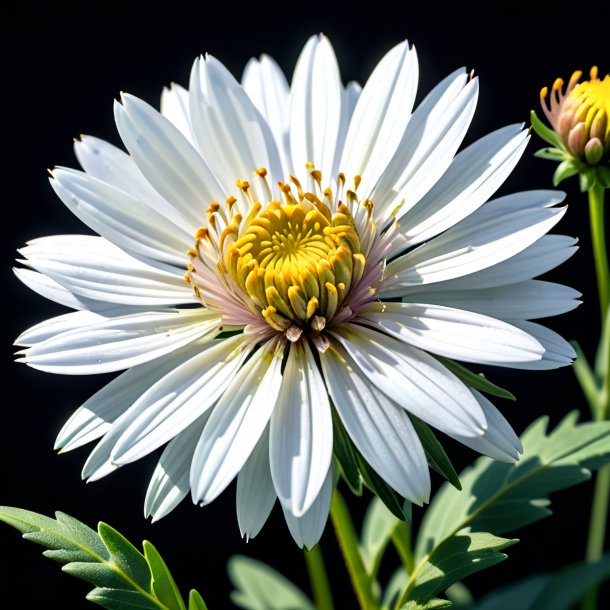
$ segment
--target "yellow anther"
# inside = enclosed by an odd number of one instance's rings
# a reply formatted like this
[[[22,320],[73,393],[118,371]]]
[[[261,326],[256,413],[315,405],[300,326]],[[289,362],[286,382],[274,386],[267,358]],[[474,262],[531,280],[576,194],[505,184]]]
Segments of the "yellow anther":
[[[261,177],[265,177],[267,175],[267,171],[266,168],[262,167],[255,170],[255,172],[256,174]]]
[[[314,169],[315,166],[314,165],[312,162],[307,162],[305,165],[306,168],[309,169]]]
[[[204,239],[208,236],[209,232],[209,230],[205,227],[202,227],[198,228],[195,234],[195,239],[197,240]]]
[[[238,179],[236,182],[236,186],[241,190],[243,191],[247,191],[249,189],[250,185],[248,181]]]

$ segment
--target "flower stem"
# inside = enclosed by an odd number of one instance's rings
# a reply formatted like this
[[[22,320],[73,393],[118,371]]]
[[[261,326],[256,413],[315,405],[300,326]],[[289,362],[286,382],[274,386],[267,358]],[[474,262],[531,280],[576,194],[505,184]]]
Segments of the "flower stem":
[[[588,190],[589,200],[590,222],[593,246],[593,251],[596,269],[602,321],[604,320],[610,305],[610,272],[606,247],[604,220],[604,188],[596,184]]]
[[[330,514],[339,544],[343,553],[346,564],[361,610],[378,610],[379,606],[373,594],[372,587],[372,580],[366,571],[359,547],[358,539],[345,502],[339,492],[335,489],[330,509]]]
[[[319,543],[309,551],[304,552],[307,569],[312,589],[315,607],[321,610],[334,610],[334,605],[331,590],[326,571],[325,564]]]

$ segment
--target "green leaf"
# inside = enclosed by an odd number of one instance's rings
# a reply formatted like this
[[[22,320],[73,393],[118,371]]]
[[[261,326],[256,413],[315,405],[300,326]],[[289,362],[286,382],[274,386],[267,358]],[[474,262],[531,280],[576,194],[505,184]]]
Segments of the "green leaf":
[[[558,165],[554,173],[553,178],[553,184],[556,188],[562,181],[570,177],[579,173],[579,168],[573,159],[566,159]]]
[[[153,544],[145,540],[143,543],[144,556],[152,574],[152,588],[153,592],[158,599],[167,606],[182,610],[186,610],[186,606],[184,602],[177,586],[167,566],[156,549]]]
[[[353,446],[334,408],[332,409],[333,433],[333,450],[335,458],[339,464],[342,475],[352,492],[360,496],[362,492],[362,481],[354,453]]]
[[[173,610],[186,610],[185,604],[165,563],[151,543],[144,542],[145,556],[117,531],[101,522],[97,532],[74,518],[59,512],[54,519],[29,511],[12,507],[0,507],[0,520],[22,532],[23,537],[46,547],[44,555],[63,564],[63,571],[93,584],[95,588],[88,594],[87,599],[110,610],[142,609]],[[207,610],[203,601],[196,591],[192,591],[189,601],[189,610]]]
[[[439,473],[457,489],[461,490],[462,487],[458,476],[449,458],[431,428],[424,422],[411,414],[409,414],[414,427],[424,449],[430,467]]]
[[[200,594],[194,589],[192,589],[189,594],[189,601],[188,610],[208,610],[207,606],[204,601]]]
[[[548,494],[575,485],[590,478],[589,466],[598,467],[610,460],[610,422],[592,422],[577,424],[577,412],[572,412],[548,435],[546,430],[548,419],[543,417],[534,422],[522,436],[524,451],[521,461],[515,464],[500,463],[484,457],[480,458],[460,475],[463,488],[462,494],[445,484],[433,499],[425,515],[419,532],[415,556],[420,559],[446,538],[467,526],[474,530],[484,530],[499,535],[538,520],[550,514]]]
[[[558,135],[550,128],[541,121],[533,109],[530,113],[530,119],[532,127],[536,134],[548,143],[556,147],[561,147],[561,141]]]
[[[544,148],[535,152],[534,155],[535,157],[559,162],[563,161],[566,157],[566,153],[562,150],[557,148]]]
[[[601,560],[593,564],[579,563],[549,574],[542,574],[533,576],[508,586],[487,596],[468,610],[512,610],[516,608],[520,610],[569,610],[590,588],[610,579],[610,554],[606,554]]]
[[[438,610],[449,607],[452,605],[450,601],[442,599],[434,598],[425,603],[421,603],[416,601],[408,601],[405,605],[401,606],[402,610]]]
[[[376,575],[383,554],[399,521],[387,508],[379,498],[375,496],[370,503],[364,519],[361,539],[363,560],[370,575]]]
[[[384,610],[394,608],[397,600],[401,592],[405,589],[409,579],[408,575],[405,569],[401,566],[395,570],[387,584],[383,593],[382,603],[382,607]]]
[[[232,592],[231,597],[234,604],[247,610],[316,610],[314,606],[304,593],[284,577],[268,565],[244,556],[234,556],[229,560],[228,569],[229,576],[236,590]]]
[[[476,374],[466,367],[448,358],[438,357],[442,364],[468,385],[484,393],[509,400],[515,401],[516,397],[509,391],[495,384],[487,379],[482,373]]]
[[[503,561],[507,556],[499,551],[517,541],[497,537],[487,533],[473,532],[452,536],[443,542],[423,565],[410,581],[406,599],[416,601],[421,604],[432,600],[437,593],[444,591],[451,585],[469,575]]]

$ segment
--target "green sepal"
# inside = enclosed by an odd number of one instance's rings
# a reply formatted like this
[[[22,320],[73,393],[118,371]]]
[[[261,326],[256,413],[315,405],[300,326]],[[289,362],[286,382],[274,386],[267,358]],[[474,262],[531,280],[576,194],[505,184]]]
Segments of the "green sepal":
[[[533,109],[530,113],[530,119],[533,130],[536,134],[548,143],[557,148],[561,148],[561,141],[558,135],[549,127],[540,120]]]
[[[579,176],[579,185],[581,192],[586,192],[596,184],[597,173],[594,167],[588,167],[585,169],[581,169]]]
[[[152,576],[152,590],[157,599],[170,608],[178,608],[181,610],[186,610],[186,606],[175,582],[166,564],[152,543],[146,540],[143,543],[144,556],[150,568]]]
[[[486,378],[482,373],[476,374],[466,367],[448,358],[437,357],[443,364],[448,369],[467,385],[484,393],[516,402],[516,396],[506,389],[495,384]]]
[[[335,459],[338,464],[343,477],[352,492],[359,497],[362,493],[362,481],[356,460],[353,446],[334,407],[331,411],[332,415],[333,429],[333,451]]]
[[[580,169],[579,164],[574,159],[570,158],[565,160],[558,165],[553,175],[553,184],[556,188],[562,181],[575,175],[579,173]]]
[[[601,164],[594,168],[595,170],[597,183],[604,189],[610,189],[610,166]]]
[[[566,154],[564,150],[556,148],[547,148],[549,147],[538,150],[534,154],[535,157],[544,159],[549,160],[561,162],[566,158]]]
[[[429,466],[442,476],[454,487],[459,490],[463,489],[458,475],[449,458],[431,428],[424,422],[410,413],[409,416],[425,452]]]

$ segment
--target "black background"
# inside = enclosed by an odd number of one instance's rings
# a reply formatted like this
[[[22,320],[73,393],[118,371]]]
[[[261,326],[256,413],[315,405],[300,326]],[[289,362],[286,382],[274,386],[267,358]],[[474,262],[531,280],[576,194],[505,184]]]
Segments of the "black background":
[[[110,378],[61,377],[38,372],[13,363],[11,343],[20,330],[63,311],[26,289],[9,273],[17,248],[30,238],[51,234],[88,232],[53,195],[46,178],[46,168],[56,165],[76,166],[71,139],[83,132],[119,143],[112,119],[112,100],[123,89],[157,105],[161,88],[172,80],[187,86],[191,62],[198,53],[210,51],[238,76],[250,56],[269,52],[290,76],[299,52],[309,35],[323,30],[334,44],[344,79],[364,82],[374,65],[391,46],[406,37],[417,46],[421,68],[419,98],[446,74],[462,65],[475,69],[481,80],[480,100],[467,143],[507,123],[527,121],[530,108],[537,107],[539,87],[596,63],[602,72],[610,69],[610,17],[606,2],[576,3],[568,10],[555,3],[495,2],[483,10],[461,3],[407,2],[391,5],[376,0],[365,8],[327,3],[286,3],[277,7],[262,3],[184,3],[173,0],[160,8],[137,2],[16,3],[2,14],[3,105],[2,124],[2,271],[3,291],[2,392],[0,504],[13,505],[48,514],[60,509],[92,525],[103,519],[136,543],[148,538],[158,546],[184,591],[196,586],[212,609],[230,607],[225,564],[230,555],[244,553],[269,562],[304,587],[308,587],[301,554],[291,540],[277,508],[260,536],[248,544],[240,540],[234,510],[233,486],[208,508],[197,508],[187,499],[172,515],[153,525],[143,519],[142,506],[155,455],[123,469],[101,481],[86,485],[79,478],[87,447],[59,457],[51,450],[56,433],[74,409]],[[555,516],[515,534],[523,541],[510,549],[508,561],[467,582],[478,595],[517,578],[580,559],[584,551],[591,483],[554,496]],[[39,555],[40,548],[21,540],[16,532],[0,526],[0,608],[86,608],[87,585],[60,573],[60,567]],[[571,207],[556,231],[581,237],[581,249],[568,263],[548,276],[577,288],[584,294],[584,304],[577,310],[547,324],[569,338],[578,338],[591,355],[599,330],[586,201],[573,180],[565,185]],[[554,423],[571,409],[587,410],[570,369],[543,373],[494,370],[493,379],[517,393],[519,402],[496,401],[519,433],[535,418],[546,413]],[[534,137],[522,160],[500,192],[549,187],[554,164],[531,157],[541,143]],[[339,608],[355,607],[330,526],[322,540]],[[474,459],[476,454],[448,441],[451,456],[460,468]],[[358,520],[365,504],[363,500],[350,497]]]

